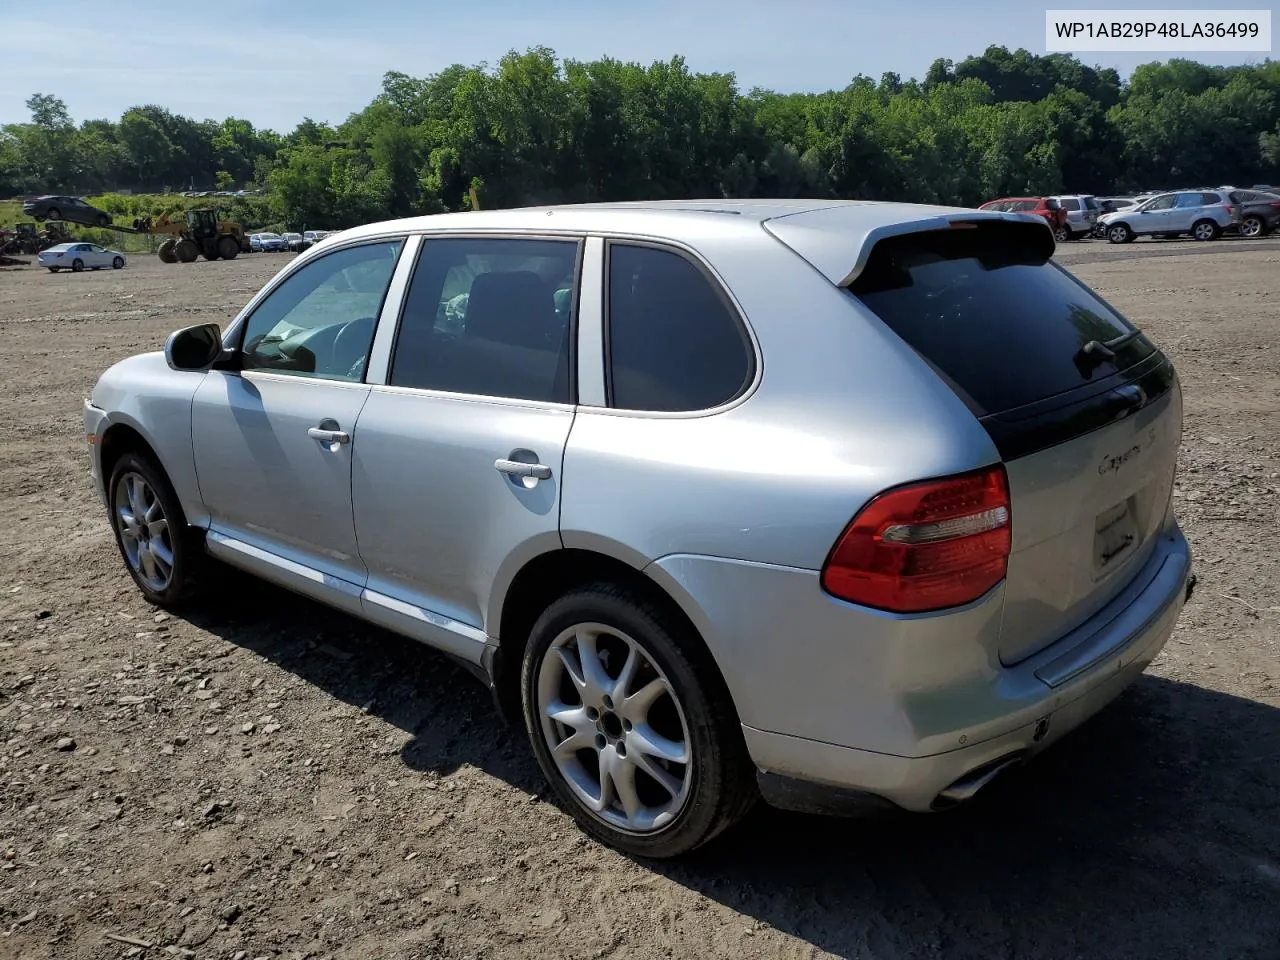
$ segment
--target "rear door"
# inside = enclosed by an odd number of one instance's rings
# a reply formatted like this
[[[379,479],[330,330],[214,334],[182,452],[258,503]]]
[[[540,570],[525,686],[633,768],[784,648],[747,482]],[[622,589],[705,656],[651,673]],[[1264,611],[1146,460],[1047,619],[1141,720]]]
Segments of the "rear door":
[[[479,660],[486,633],[496,636],[497,626],[485,623],[491,596],[532,556],[560,546],[561,466],[575,408],[571,347],[581,241],[573,238],[428,237],[424,239],[406,296],[385,381],[374,386],[359,419],[352,474],[355,532],[370,576],[362,600],[368,618],[471,660]]]
[[[1002,662],[1013,663],[1037,652],[1095,613],[1130,583],[1152,552],[1169,505],[1181,428],[1181,400],[1173,370],[1163,355],[1108,304],[1020,237],[1019,227],[992,225],[975,229],[930,231],[880,242],[850,291],[928,362],[984,424],[1006,464],[1012,501],[1012,548],[1005,587],[1005,607],[999,652]]]

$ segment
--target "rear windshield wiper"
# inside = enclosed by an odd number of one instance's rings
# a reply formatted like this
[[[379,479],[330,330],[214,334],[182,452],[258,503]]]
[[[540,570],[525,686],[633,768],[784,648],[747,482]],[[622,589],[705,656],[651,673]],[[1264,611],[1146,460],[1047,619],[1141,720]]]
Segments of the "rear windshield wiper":
[[[1095,339],[1089,341],[1078,350],[1074,357],[1077,363],[1091,368],[1104,362],[1115,360],[1116,352],[1131,342],[1142,336],[1142,331],[1135,329],[1129,333],[1103,342]]]

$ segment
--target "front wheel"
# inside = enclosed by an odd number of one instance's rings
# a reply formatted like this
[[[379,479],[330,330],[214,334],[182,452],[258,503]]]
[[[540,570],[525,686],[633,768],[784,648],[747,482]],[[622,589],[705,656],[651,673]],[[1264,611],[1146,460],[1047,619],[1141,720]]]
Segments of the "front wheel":
[[[1125,224],[1115,224],[1108,227],[1107,236],[1110,243],[1117,244],[1129,243],[1134,237],[1132,230]]]
[[[613,585],[602,584],[570,593],[553,603],[534,625],[522,666],[522,703],[525,723],[539,764],[558,797],[583,830],[611,846],[634,855],[655,858],[679,857],[708,841],[743,817],[756,797],[754,778],[739,726],[712,665],[693,639],[658,606],[635,600]]]
[[[50,267],[48,268],[51,273],[55,273],[59,272],[61,268],[57,267]]]
[[[116,270],[122,269],[124,266],[124,260],[121,256],[117,256],[113,258],[112,264],[112,268]]]
[[[176,496],[162,470],[149,458],[136,453],[125,453],[113,467],[107,488],[111,522],[116,541],[129,573],[147,601],[158,606],[174,607],[189,595],[194,584],[194,573],[202,555]]]
[[[1254,215],[1248,215],[1242,219],[1239,229],[1239,232],[1242,237],[1249,238],[1256,238],[1264,236],[1266,232],[1265,223],[1261,217]]]
[[[1194,224],[1192,230],[1192,235],[1195,240],[1200,241],[1210,241],[1218,239],[1222,230],[1215,221],[1207,220],[1201,220]]]
[[[104,214],[97,217],[97,225],[102,228],[108,228],[111,224],[111,218]]]

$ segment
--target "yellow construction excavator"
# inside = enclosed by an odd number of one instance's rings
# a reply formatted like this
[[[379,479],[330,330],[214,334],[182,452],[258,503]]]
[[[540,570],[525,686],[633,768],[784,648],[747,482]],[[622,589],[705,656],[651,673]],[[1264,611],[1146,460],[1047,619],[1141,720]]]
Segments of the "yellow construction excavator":
[[[246,234],[238,222],[219,219],[217,213],[210,209],[189,209],[182,218],[164,214],[157,218],[140,218],[134,222],[134,229],[140,232],[167,236],[156,252],[163,263],[192,262],[202,255],[208,260],[233,259],[240,253],[250,249]]]

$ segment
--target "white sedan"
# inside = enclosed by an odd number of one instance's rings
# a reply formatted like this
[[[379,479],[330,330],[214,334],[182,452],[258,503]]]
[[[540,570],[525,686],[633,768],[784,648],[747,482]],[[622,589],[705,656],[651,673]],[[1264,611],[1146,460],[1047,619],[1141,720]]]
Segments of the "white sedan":
[[[64,268],[79,272],[89,268],[94,270],[107,268],[122,269],[127,261],[122,253],[91,243],[81,242],[59,244],[39,253],[38,258],[39,264],[56,273]]]

